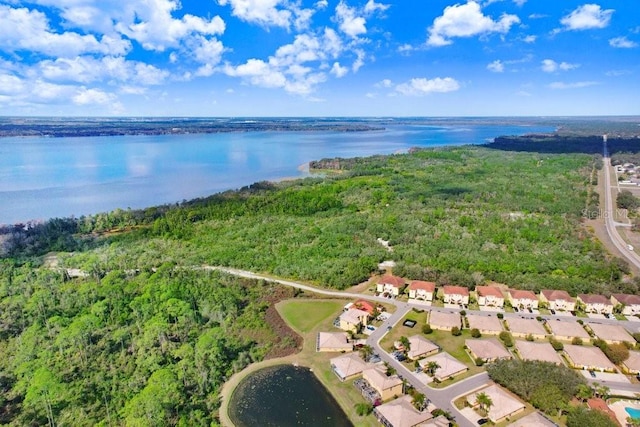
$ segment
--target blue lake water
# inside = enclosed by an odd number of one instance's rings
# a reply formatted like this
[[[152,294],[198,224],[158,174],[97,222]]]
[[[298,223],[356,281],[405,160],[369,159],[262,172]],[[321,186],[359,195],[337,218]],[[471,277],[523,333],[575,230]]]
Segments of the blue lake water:
[[[360,132],[248,132],[182,135],[84,137],[72,138],[0,138],[0,225],[38,219],[87,215],[116,209],[139,208],[182,201],[248,185],[258,181],[305,176],[299,166],[310,161],[327,157],[351,157],[404,152],[410,148],[484,143],[497,136],[552,131],[551,127],[476,123],[460,125],[391,125],[382,131]]]

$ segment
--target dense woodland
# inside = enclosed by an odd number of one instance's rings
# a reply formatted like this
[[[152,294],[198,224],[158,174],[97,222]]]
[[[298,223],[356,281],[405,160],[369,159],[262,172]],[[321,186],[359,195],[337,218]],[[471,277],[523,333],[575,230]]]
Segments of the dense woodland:
[[[105,425],[123,423],[134,425],[205,425],[215,421],[220,386],[227,377],[250,362],[297,347],[294,337],[282,334],[269,314],[275,297],[289,295],[281,289],[222,276],[198,268],[203,265],[221,265],[277,275],[341,289],[371,278],[381,260],[394,259],[398,264],[393,273],[412,279],[427,279],[473,287],[490,279],[524,289],[556,288],[576,292],[638,292],[637,282],[624,279],[628,265],[609,255],[583,222],[584,209],[594,202],[594,174],[602,163],[598,154],[513,151],[474,146],[428,150],[342,162],[342,172],[277,184],[265,183],[188,202],[139,210],[119,210],[83,218],[54,219],[41,224],[22,224],[2,229],[3,257],[0,274],[0,423],[15,425]],[[79,268],[90,275],[84,278],[70,278],[63,268]],[[392,253],[378,243],[377,238],[391,241]]]

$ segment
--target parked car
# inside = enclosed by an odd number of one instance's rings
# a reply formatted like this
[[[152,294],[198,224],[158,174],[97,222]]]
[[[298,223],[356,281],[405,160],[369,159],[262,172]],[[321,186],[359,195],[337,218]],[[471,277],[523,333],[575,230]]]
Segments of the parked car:
[[[596,374],[593,370],[589,370],[589,375],[590,373],[591,377],[596,378]]]
[[[557,314],[556,313],[554,309],[550,309],[551,314],[553,315]]]
[[[489,419],[485,418],[482,418],[477,421],[478,426],[479,425],[483,425],[487,423],[488,421],[489,423]]]
[[[519,309],[517,307],[513,307],[514,312],[519,312]]]

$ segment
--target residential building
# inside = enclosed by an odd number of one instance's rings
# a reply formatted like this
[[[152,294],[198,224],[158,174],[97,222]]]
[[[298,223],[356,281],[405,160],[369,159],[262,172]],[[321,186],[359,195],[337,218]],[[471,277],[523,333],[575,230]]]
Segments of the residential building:
[[[353,350],[353,344],[349,342],[348,335],[346,332],[319,332],[317,336],[316,345],[316,351],[321,352],[345,352]]]
[[[415,360],[419,358],[431,355],[437,353],[440,349],[440,347],[427,339],[420,335],[414,335],[408,338],[410,346],[407,356],[410,359]]]
[[[507,294],[508,299],[510,302],[512,307],[520,309],[538,309],[538,299],[536,295],[532,291],[524,290],[516,290],[510,289]]]
[[[534,412],[513,422],[508,427],[557,427],[557,424],[551,421],[539,412]]]
[[[546,342],[532,342],[520,340],[516,340],[515,347],[521,360],[528,361],[541,361],[553,363],[559,365],[563,365],[562,359],[554,349],[550,343]]]
[[[429,302],[433,300],[434,295],[436,287],[436,285],[434,282],[430,282],[414,280],[409,284],[408,288],[409,294],[409,298],[412,299],[420,300]]]
[[[397,297],[401,292],[405,286],[405,282],[402,278],[391,275],[384,275],[378,279],[377,284],[377,293],[385,293]]]
[[[609,371],[616,372],[615,366],[598,347],[592,346],[565,344],[564,347],[564,353],[571,366],[578,369],[583,369],[603,371]]]
[[[439,381],[443,381],[461,374],[467,371],[468,367],[446,352],[442,352],[419,361],[420,366],[424,368],[428,366],[430,362],[435,362],[439,366],[435,371],[434,378]]]
[[[480,393],[485,393],[491,400],[492,404],[489,408],[488,417],[492,422],[497,424],[506,419],[517,414],[525,409],[525,404],[498,385],[495,384],[471,394],[467,398],[467,403],[474,408],[478,407],[477,396]]]
[[[367,369],[373,366],[363,360],[358,353],[353,353],[353,352],[330,359],[330,363],[333,371],[338,376],[341,381],[351,379],[359,375],[366,369]]]
[[[555,319],[557,320],[547,320],[546,324],[556,339],[570,341],[574,338],[579,338],[585,340],[589,340],[590,336],[584,328],[584,327],[575,321],[562,321]]]
[[[505,349],[505,348],[497,338],[490,338],[486,339],[469,339],[465,340],[465,345],[468,353],[474,362],[479,359],[486,363],[502,359],[512,359],[513,357],[509,351]]]
[[[504,296],[500,288],[493,286],[477,286],[475,290],[477,295],[478,303],[480,307],[489,307],[502,308],[504,305]]]
[[[360,327],[367,325],[369,315],[366,311],[360,310],[356,308],[352,308],[348,310],[341,313],[338,319],[339,321],[339,328],[345,331],[356,333]]]
[[[579,294],[576,299],[584,305],[584,310],[586,313],[601,314],[611,314],[613,311],[613,305],[609,299],[602,295],[590,294]]]
[[[370,315],[368,316],[373,316],[376,310],[376,306],[372,303],[363,299],[360,299],[353,303],[353,304],[352,308],[356,308],[360,310],[365,311]]]
[[[557,311],[565,311],[569,312],[575,310],[575,305],[576,299],[570,296],[567,291],[561,290],[542,290],[539,297],[541,302],[547,303],[549,309]]]
[[[395,396],[399,396],[403,394],[403,382],[396,374],[388,376],[386,374],[386,367],[379,365],[374,367],[367,369],[362,372],[363,379],[366,380],[369,385],[379,393],[382,400],[385,401]]]
[[[640,295],[624,294],[612,294],[610,300],[614,306],[619,304],[622,305],[622,314],[629,316],[640,315]]]
[[[629,358],[622,363],[623,367],[627,373],[636,375],[640,373],[640,351],[629,350]]]
[[[451,312],[434,311],[430,311],[429,317],[428,321],[432,329],[443,330],[450,330],[454,327],[461,328],[461,318],[459,313]]]
[[[490,334],[497,335],[504,330],[501,321],[497,317],[478,314],[472,314],[467,314],[467,319],[469,323],[469,329],[478,329],[481,334]]]
[[[384,427],[408,427],[423,426],[425,422],[430,421],[433,417],[430,412],[426,410],[420,411],[415,408],[412,402],[413,397],[406,395],[378,406],[374,410],[374,415]]]
[[[444,303],[447,304],[464,305],[468,305],[469,301],[469,291],[466,287],[450,285],[447,285],[442,287],[443,291]]]
[[[601,339],[610,344],[627,342],[635,345],[635,340],[623,326],[619,325],[592,323],[587,323],[587,327],[591,329],[596,336]]]
[[[536,339],[544,339],[546,336],[546,331],[540,322],[535,319],[522,318],[516,317],[510,317],[504,320],[513,336],[525,338],[525,337],[530,336]]]

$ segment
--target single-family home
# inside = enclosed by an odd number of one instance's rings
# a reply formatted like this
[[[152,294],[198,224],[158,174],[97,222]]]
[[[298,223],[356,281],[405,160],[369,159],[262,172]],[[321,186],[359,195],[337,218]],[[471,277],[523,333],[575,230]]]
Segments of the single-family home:
[[[598,347],[592,346],[575,345],[571,344],[564,344],[564,353],[569,363],[573,368],[616,372],[615,366]]]
[[[367,369],[362,372],[363,379],[366,380],[369,385],[378,392],[382,400],[387,400],[395,396],[399,396],[403,394],[403,382],[397,374],[386,376],[386,367],[379,365],[374,367]]]
[[[623,326],[619,325],[592,323],[594,322],[585,324],[599,338],[610,344],[627,342],[635,345],[635,340]]]
[[[611,300],[602,295],[592,294],[579,294],[576,299],[583,304],[585,308],[585,313],[604,314],[611,314],[613,311],[613,305]]]
[[[442,352],[420,360],[419,364],[423,369],[429,366],[429,362],[435,362],[438,366],[435,370],[433,377],[439,381],[443,381],[461,374],[467,371],[468,367],[446,352]]]
[[[365,311],[370,315],[368,316],[373,316],[376,310],[376,306],[372,303],[366,300],[362,299],[361,299],[354,302],[352,307],[350,308],[356,308],[360,310]]]
[[[390,427],[412,427],[425,425],[424,423],[432,419],[433,417],[430,412],[426,410],[420,411],[414,407],[411,396],[405,395],[376,407],[374,410],[374,415],[383,426]]]
[[[437,353],[440,349],[440,347],[427,339],[420,335],[414,335],[408,338],[410,346],[409,350],[407,353],[407,357],[412,360],[431,355]]]
[[[540,294],[540,301],[546,303],[549,309],[557,311],[565,311],[569,312],[575,310],[575,304],[576,300],[572,297],[566,291],[562,290],[550,290],[542,290]]]
[[[353,332],[357,332],[360,327],[367,325],[369,315],[366,311],[360,310],[356,308],[352,308],[342,312],[338,318],[339,322],[339,328],[345,331]]]
[[[532,342],[520,340],[516,340],[515,347],[521,360],[526,361],[540,361],[553,363],[559,365],[564,365],[561,358],[549,342]]]
[[[627,373],[636,375],[640,373],[640,352],[631,350],[629,352],[629,358],[622,363],[623,367]]]
[[[547,418],[539,412],[534,412],[530,414],[517,420],[509,425],[509,427],[557,427],[557,424],[553,422]]]
[[[495,286],[476,286],[476,291],[478,303],[480,307],[489,307],[502,308],[504,305],[504,296],[502,293],[501,289]]]
[[[640,295],[624,294],[620,294],[612,294],[610,299],[613,305],[622,305],[622,314],[629,316],[640,315]]]
[[[401,292],[405,286],[405,282],[402,278],[387,274],[380,277],[377,282],[377,293],[385,293],[392,296],[397,297]]]
[[[556,339],[571,341],[575,338],[579,338],[583,340],[588,340],[590,336],[584,328],[584,327],[575,321],[561,321],[557,319],[555,320],[547,320],[546,324]]]
[[[495,384],[473,393],[467,396],[467,403],[474,408],[478,407],[477,394],[484,393],[489,397],[492,403],[488,411],[488,418],[494,423],[499,423],[507,418],[519,413],[525,409],[525,404],[498,385]]]
[[[341,381],[351,379],[361,374],[366,369],[372,367],[372,364],[365,362],[359,354],[353,352],[330,359],[331,368]]]
[[[436,287],[435,282],[431,282],[415,280],[409,283],[408,289],[409,293],[409,298],[429,302],[433,300],[434,295]]]
[[[353,350],[353,344],[349,341],[347,332],[320,332],[317,334],[316,347],[316,351],[321,352],[349,352]]]
[[[510,317],[504,320],[512,335],[516,337],[524,337],[531,336],[536,339],[544,339],[546,336],[546,331],[540,322],[535,319],[522,318],[516,317]]]
[[[429,319],[428,321],[432,329],[443,330],[452,330],[453,327],[461,328],[461,318],[459,313],[455,312],[447,312],[431,310],[429,314]]]
[[[445,285],[442,289],[444,301],[445,304],[464,305],[468,305],[469,301],[469,292],[468,288],[460,286],[450,285]]]
[[[483,334],[490,334],[497,335],[504,330],[501,321],[496,317],[492,316],[488,316],[480,314],[471,313],[466,315],[469,325],[469,329],[477,329]]]
[[[538,299],[536,295],[532,291],[526,290],[518,290],[510,289],[507,294],[508,299],[510,302],[512,307],[520,309],[538,309]]]
[[[485,362],[490,362],[502,359],[512,359],[513,357],[509,351],[495,338],[490,338],[486,339],[469,339],[465,340],[465,346],[468,353],[474,362],[479,359]]]

